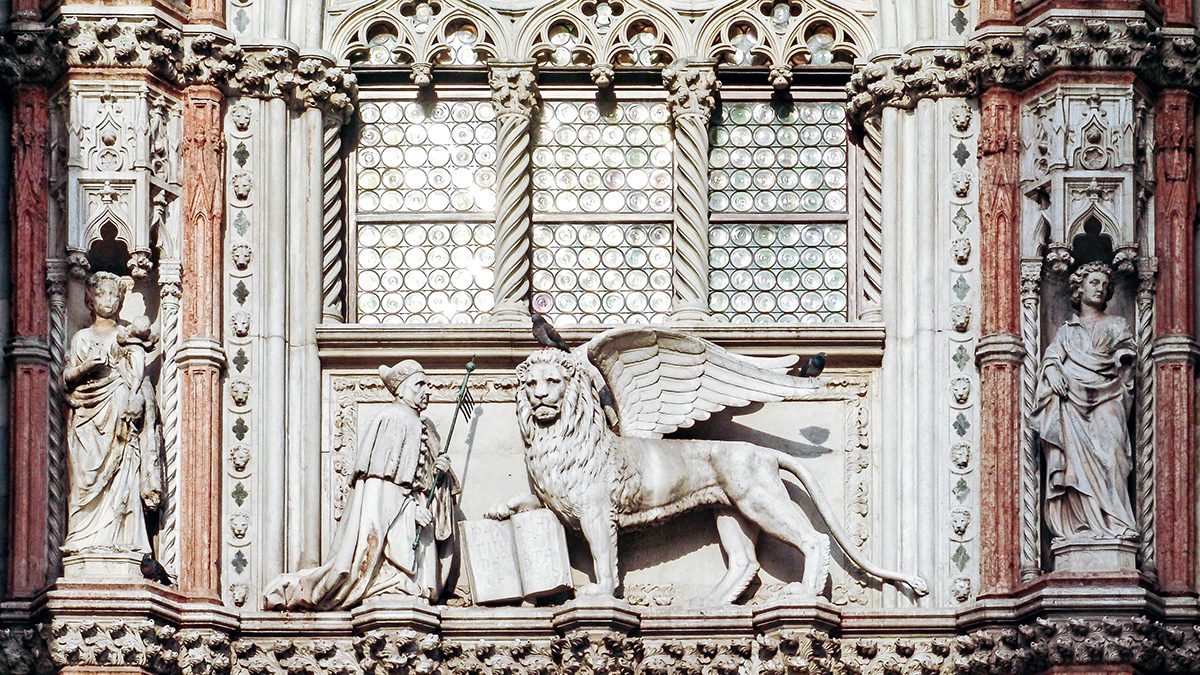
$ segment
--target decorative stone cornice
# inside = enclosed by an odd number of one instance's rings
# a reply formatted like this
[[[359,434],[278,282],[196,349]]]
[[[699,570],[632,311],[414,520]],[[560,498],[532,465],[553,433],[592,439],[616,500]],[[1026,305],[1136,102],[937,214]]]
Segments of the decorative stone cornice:
[[[1061,70],[1128,71],[1156,88],[1200,89],[1200,41],[1195,30],[1154,27],[1142,19],[1052,17],[1035,25],[992,28],[961,45],[915,50],[893,59],[866,65],[853,75],[846,88],[849,99],[848,113],[853,124],[860,127],[864,119],[886,107],[912,109],[920,99],[953,96],[973,96],[990,87],[1026,88]]]
[[[47,84],[57,80],[65,69],[65,49],[59,34],[44,24],[33,22],[13,22],[0,35],[0,83],[7,87],[20,83]]]
[[[211,84],[220,88],[227,97],[280,98],[296,109],[319,109],[328,115],[345,122],[353,111],[357,96],[356,77],[347,70],[337,67],[327,56],[299,54],[290,46],[272,45],[238,45],[225,30],[209,26],[188,26],[183,30],[155,17],[106,17],[93,19],[66,16],[56,25],[53,33],[66,64],[72,67],[97,67],[147,70],[169,83],[181,87],[199,84]],[[0,43],[0,78],[4,72],[3,47]]]
[[[1200,667],[1200,641],[1195,627],[1162,623],[1139,615],[1090,619],[1036,619],[1012,627],[980,629],[957,637],[837,637],[817,629],[786,630],[749,637],[725,636],[682,638],[627,637],[618,633],[575,631],[552,637],[448,639],[407,629],[377,629],[358,636],[232,639],[217,629],[179,629],[147,619],[55,620],[50,628],[0,630],[0,667],[10,667],[5,672],[39,674],[69,666],[135,666],[151,673],[289,675],[394,675],[546,673],[588,675],[603,673],[666,673],[754,675],[935,673],[949,675],[1031,675],[1055,667],[1133,666],[1140,671],[1166,674],[1196,672]]]

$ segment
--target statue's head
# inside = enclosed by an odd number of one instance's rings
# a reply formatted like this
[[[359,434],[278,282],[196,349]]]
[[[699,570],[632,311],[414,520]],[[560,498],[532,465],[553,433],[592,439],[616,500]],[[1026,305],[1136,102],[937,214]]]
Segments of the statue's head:
[[[1098,300],[1099,309],[1105,309],[1114,292],[1112,281],[1113,268],[1102,262],[1096,261],[1081,265],[1072,273],[1069,279],[1070,296],[1072,306],[1078,309],[1085,299],[1085,295],[1090,293],[1095,294],[1093,299]]]
[[[95,316],[114,319],[119,315],[127,288],[126,282],[120,277],[109,272],[99,271],[88,276],[85,283],[86,289],[85,304],[89,311]]]
[[[379,366],[379,375],[388,389],[399,401],[408,405],[418,412],[422,411],[427,407],[430,395],[428,380],[420,364],[413,360],[407,359],[391,367]]]

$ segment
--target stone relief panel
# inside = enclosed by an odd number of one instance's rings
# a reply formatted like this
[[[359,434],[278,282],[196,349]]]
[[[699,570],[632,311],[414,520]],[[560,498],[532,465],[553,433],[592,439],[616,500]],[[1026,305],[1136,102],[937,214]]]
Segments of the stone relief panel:
[[[968,323],[966,330],[949,332],[947,373],[950,428],[948,436],[950,460],[942,466],[949,466],[948,521],[948,544],[947,589],[949,598],[958,603],[970,602],[978,588],[979,535],[977,525],[979,506],[978,462],[973,451],[977,444],[979,424],[978,370],[973,366],[978,329]],[[951,162],[949,198],[946,205],[950,234],[947,250],[949,291],[951,302],[965,306],[979,306],[980,279],[978,261],[978,207],[976,182],[977,164],[978,110],[968,102],[946,102],[941,104],[947,111],[948,144],[946,150]]]
[[[794,455],[811,467],[851,541],[868,558],[875,546],[870,527],[877,507],[872,492],[873,443],[870,425],[872,402],[870,379],[865,373],[850,371],[829,377],[805,400],[769,404],[723,413],[689,431],[688,436],[752,441]],[[468,388],[477,404],[474,416],[456,432],[450,447],[451,463],[463,486],[460,507],[464,519],[479,519],[500,499],[529,492],[522,444],[514,402],[518,382],[511,371],[482,368],[471,376]],[[655,528],[622,534],[618,545],[623,557],[625,596],[633,605],[666,606],[705,596],[725,570],[710,515],[698,513],[685,516],[670,528]],[[360,432],[391,398],[376,374],[356,371],[328,371],[325,376],[326,400],[332,402],[326,417],[323,459],[323,549],[330,547],[332,531],[345,513]],[[763,574],[741,601],[758,604],[774,597],[787,585],[799,581],[796,550],[765,537],[758,550]],[[838,605],[877,606],[879,583],[862,575],[835,547],[831,583],[822,593]],[[431,402],[426,414],[438,426],[448,426],[461,380],[460,373],[430,370]],[[592,571],[585,542],[576,534],[568,537],[576,586],[584,585]],[[465,574],[455,594],[452,604],[470,600]],[[678,527],[696,533],[694,540],[679,540]],[[793,499],[805,504],[802,488],[789,487]]]

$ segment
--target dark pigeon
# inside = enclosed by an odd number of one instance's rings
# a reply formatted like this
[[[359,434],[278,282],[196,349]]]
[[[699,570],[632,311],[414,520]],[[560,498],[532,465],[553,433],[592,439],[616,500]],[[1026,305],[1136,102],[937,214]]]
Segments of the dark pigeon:
[[[801,369],[799,373],[801,377],[815,377],[821,375],[826,363],[826,355],[823,351],[808,360]]]
[[[141,573],[146,578],[162,584],[166,586],[171,586],[172,582],[164,567],[153,558],[152,554],[146,553],[143,557],[140,566]]]
[[[533,332],[535,338],[540,345],[545,348],[557,348],[566,352],[570,352],[570,348],[561,337],[551,324],[548,323],[542,315],[536,312],[532,312]]]

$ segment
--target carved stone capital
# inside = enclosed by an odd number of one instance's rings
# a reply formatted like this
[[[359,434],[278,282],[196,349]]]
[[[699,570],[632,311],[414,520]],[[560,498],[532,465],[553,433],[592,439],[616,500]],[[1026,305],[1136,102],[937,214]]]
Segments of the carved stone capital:
[[[6,354],[12,363],[17,364],[47,365],[52,361],[48,343],[45,338],[28,336],[14,336],[6,347]]]
[[[715,95],[721,85],[716,76],[714,61],[691,61],[677,68],[667,68],[662,71],[663,82],[668,91],[667,102],[674,119],[689,116],[698,116],[706,122],[710,117],[716,102]]]
[[[183,340],[177,353],[176,361],[181,370],[193,367],[223,369],[226,362],[226,357],[221,343],[215,340],[204,338],[194,337]]]
[[[539,109],[538,99],[539,95],[536,77],[536,67],[534,61],[490,61],[488,75],[492,101],[498,116],[509,116],[513,115],[528,118]]]
[[[1020,282],[1021,296],[1022,300],[1033,299],[1037,297],[1040,291],[1042,272],[1042,263],[1039,261],[1022,261],[1020,265]]]
[[[1012,363],[1020,363],[1024,358],[1026,353],[1020,336],[1015,334],[1000,333],[982,336],[979,340],[976,350],[976,362],[980,366],[995,362]]]
[[[66,262],[63,260],[53,260],[47,261],[46,272],[46,289],[47,295],[53,303],[56,297],[61,302],[67,290],[67,281],[68,275]]]
[[[1156,363],[1183,362],[1196,363],[1200,358],[1200,346],[1194,336],[1183,334],[1158,336],[1153,343],[1153,357]]]

